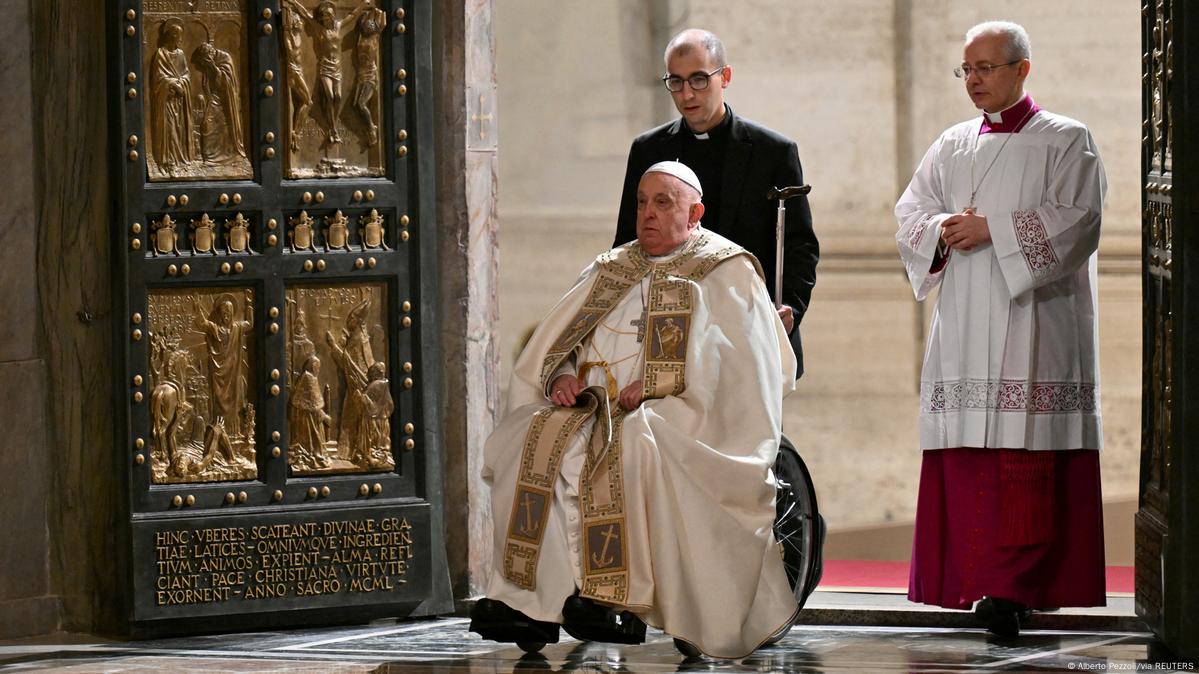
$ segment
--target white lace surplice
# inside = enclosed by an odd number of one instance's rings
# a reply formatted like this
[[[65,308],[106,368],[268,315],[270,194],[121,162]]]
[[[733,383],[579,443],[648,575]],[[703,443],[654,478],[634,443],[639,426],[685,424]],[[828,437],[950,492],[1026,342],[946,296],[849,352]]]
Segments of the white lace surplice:
[[[978,135],[982,118],[952,126],[929,149],[894,211],[899,221],[897,245],[917,300],[924,300],[937,285],[941,286],[925,353],[921,385],[920,438],[922,449],[965,447],[1053,449],[1102,449],[1098,360],[1096,258],[1106,180],[1095,143],[1084,124],[1041,110],[1015,135],[996,133]],[[995,158],[975,197],[976,212],[987,218],[993,241],[967,252],[953,250],[941,271],[931,272],[944,219],[970,205],[971,159],[977,145],[973,180],[977,183]]]

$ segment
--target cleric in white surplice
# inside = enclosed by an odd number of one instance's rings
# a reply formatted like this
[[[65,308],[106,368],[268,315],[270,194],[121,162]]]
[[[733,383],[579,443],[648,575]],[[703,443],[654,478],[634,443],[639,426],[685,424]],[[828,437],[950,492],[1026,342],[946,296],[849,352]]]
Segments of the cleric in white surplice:
[[[779,446],[783,395],[794,389],[795,359],[754,257],[732,242],[700,227],[702,189],[694,172],[676,161],[655,163],[643,174],[638,191],[638,239],[600,255],[539,325],[514,367],[506,410],[485,446],[484,475],[491,487],[496,546],[486,596],[472,610],[472,630],[489,639],[522,643],[557,642],[559,622],[573,635],[587,640],[620,641],[630,621],[640,624],[640,634],[623,643],[637,643],[644,634],[643,620],[717,658],[741,658],[789,625],[798,610],[773,533],[775,484],[770,471]]]
[[[946,129],[927,152],[896,207],[898,249],[918,301],[940,287],[922,370],[919,430],[923,459],[909,595],[910,600],[963,609],[986,597],[975,609],[994,632],[1012,637],[1027,609],[1105,604],[1099,454],[1102,447],[1097,332],[1096,258],[1106,180],[1095,142],[1083,123],[1041,109],[1024,90],[1032,55],[1025,29],[1009,22],[987,22],[968,31],[961,65],[954,73],[964,78],[968,96],[984,114]]]

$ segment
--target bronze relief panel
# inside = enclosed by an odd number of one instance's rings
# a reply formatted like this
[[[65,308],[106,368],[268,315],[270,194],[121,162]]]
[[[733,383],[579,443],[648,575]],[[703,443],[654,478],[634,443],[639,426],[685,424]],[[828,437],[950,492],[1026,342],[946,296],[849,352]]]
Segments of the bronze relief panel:
[[[1171,95],[1174,66],[1174,55],[1172,9],[1169,0],[1157,0],[1153,5],[1154,15],[1152,19],[1151,42],[1148,53],[1143,55],[1148,72],[1143,75],[1148,80],[1150,103],[1147,140],[1150,146],[1151,162],[1156,169],[1164,173],[1172,170],[1173,120],[1168,102]],[[1147,4],[1144,8],[1147,12],[1151,8]]]
[[[144,111],[148,174],[150,181],[226,179],[251,179],[254,173],[246,150],[250,128],[245,19],[246,0],[146,0],[144,7],[143,70],[147,79]]]
[[[387,287],[381,283],[329,286],[295,286],[287,289],[288,450],[288,461],[293,475],[333,473],[394,471],[391,436],[391,420],[395,407],[389,380],[387,318]]]
[[[255,419],[253,293],[249,288],[192,288],[149,291],[148,302],[151,386],[150,403],[151,429],[151,468],[153,483],[164,484],[256,479],[257,475],[255,452]]]
[[[285,154],[285,174],[287,178],[378,177],[384,175],[383,146],[380,142],[382,115],[380,95],[382,35],[389,18],[375,0],[281,0],[280,28],[285,97],[283,113],[287,139]]]

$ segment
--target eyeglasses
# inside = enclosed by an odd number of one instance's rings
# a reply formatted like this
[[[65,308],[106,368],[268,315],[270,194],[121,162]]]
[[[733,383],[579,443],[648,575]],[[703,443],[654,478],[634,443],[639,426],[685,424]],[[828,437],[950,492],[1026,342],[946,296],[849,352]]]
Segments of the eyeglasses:
[[[968,79],[972,74],[976,74],[985,79],[989,77],[996,69],[1020,63],[1024,59],[1019,59],[1011,62],[995,65],[988,65],[972,66],[964,64],[954,68],[953,72],[956,77],[962,79]]]
[[[711,77],[724,69],[727,65],[723,65],[708,73],[698,72],[685,78],[675,75],[666,74],[661,78],[669,92],[681,92],[684,87],[684,83],[688,84],[693,91],[700,91],[708,88]]]

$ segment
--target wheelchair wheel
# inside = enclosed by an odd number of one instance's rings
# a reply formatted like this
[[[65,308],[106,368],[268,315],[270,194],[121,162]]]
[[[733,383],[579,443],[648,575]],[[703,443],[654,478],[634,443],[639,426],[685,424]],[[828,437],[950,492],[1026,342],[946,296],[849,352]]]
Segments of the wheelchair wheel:
[[[822,551],[825,535],[825,524],[818,510],[814,486],[809,473],[793,444],[783,435],[774,467],[777,482],[775,536],[780,547],[788,579],[800,608],[818,584],[822,574]],[[787,630],[783,630],[772,642],[782,638]]]

